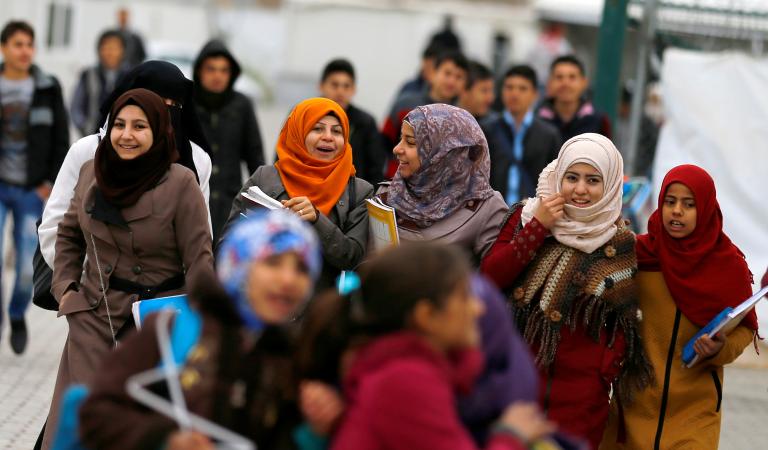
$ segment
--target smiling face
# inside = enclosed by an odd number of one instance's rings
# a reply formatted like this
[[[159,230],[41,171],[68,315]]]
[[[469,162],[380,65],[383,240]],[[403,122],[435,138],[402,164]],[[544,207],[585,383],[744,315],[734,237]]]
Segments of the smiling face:
[[[284,323],[295,317],[309,295],[312,284],[308,268],[301,257],[295,251],[271,256],[256,262],[251,266],[247,284],[247,293],[251,306],[256,314],[267,324],[279,324]]]
[[[398,171],[402,177],[406,179],[419,170],[420,166],[420,160],[418,155],[418,151],[413,128],[410,124],[404,121],[401,128],[401,140],[392,151],[399,162]]]
[[[564,174],[561,185],[561,192],[567,204],[581,208],[585,208],[594,205],[603,197],[604,191],[604,183],[603,178],[599,171],[591,165],[584,163],[577,163],[570,166]]]
[[[671,237],[679,239],[689,236],[696,229],[697,213],[696,204],[694,195],[690,189],[685,185],[681,183],[672,183],[668,188],[663,201],[662,208],[662,219],[664,228]]]
[[[345,146],[344,131],[342,126],[338,118],[332,115],[326,115],[316,123],[305,137],[305,145],[307,150],[311,156],[319,160],[330,161],[337,157],[343,150]]]
[[[581,71],[579,67],[570,63],[564,62],[557,65],[552,69],[549,80],[549,93],[558,101],[566,103],[578,102],[588,85],[588,80]]]
[[[147,116],[141,108],[135,105],[127,105],[119,111],[114,122],[110,135],[110,140],[119,157],[124,160],[131,160],[145,153],[152,147],[153,141],[153,133],[148,121]]]

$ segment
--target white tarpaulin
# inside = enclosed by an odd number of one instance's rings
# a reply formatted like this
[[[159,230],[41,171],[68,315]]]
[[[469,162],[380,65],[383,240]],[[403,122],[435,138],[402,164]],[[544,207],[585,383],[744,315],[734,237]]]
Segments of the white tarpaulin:
[[[707,53],[670,49],[665,52],[662,74],[662,90],[665,106],[666,120],[660,135],[654,167],[654,185],[657,193],[666,172],[676,165],[689,163],[699,165],[708,171],[715,181],[718,200],[723,213],[725,232],[744,252],[757,284],[768,266],[768,59],[758,59],[737,53]],[[763,334],[768,333],[768,300],[763,300],[757,309]]]

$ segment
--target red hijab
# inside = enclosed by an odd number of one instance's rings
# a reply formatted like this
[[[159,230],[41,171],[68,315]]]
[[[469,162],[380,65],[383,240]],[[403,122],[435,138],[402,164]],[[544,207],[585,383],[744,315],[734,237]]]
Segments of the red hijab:
[[[703,327],[726,307],[734,307],[752,295],[752,277],[743,254],[731,241],[722,230],[722,214],[717,200],[714,182],[708,173],[699,167],[692,165],[681,165],[670,170],[664,178],[658,200],[658,209],[649,217],[647,234],[638,236],[636,248],[639,269],[645,271],[661,271],[673,299],[684,315],[696,325]],[[661,211],[665,195],[671,183],[682,183],[692,191],[695,199],[697,217],[695,230],[687,237],[680,239],[672,238],[664,228]],[[742,324],[757,331],[757,317],[753,309],[744,319]]]

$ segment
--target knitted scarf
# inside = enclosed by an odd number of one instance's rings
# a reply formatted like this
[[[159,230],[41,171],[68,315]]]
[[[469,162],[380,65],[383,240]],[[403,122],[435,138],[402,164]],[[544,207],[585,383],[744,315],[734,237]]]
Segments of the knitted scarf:
[[[618,231],[607,243],[591,253],[585,253],[549,238],[536,253],[534,258],[512,287],[510,301],[515,307],[515,319],[527,342],[534,348],[539,347],[535,362],[542,367],[548,367],[554,361],[561,335],[559,330],[566,325],[574,332],[580,320],[591,338],[598,342],[604,329],[611,333],[608,346],[613,346],[617,331],[623,331],[627,345],[626,356],[616,389],[623,401],[630,402],[632,393],[649,385],[653,380],[652,369],[644,353],[639,334],[640,313],[634,277],[637,271],[637,263],[634,250],[635,237],[622,221],[617,221]]]

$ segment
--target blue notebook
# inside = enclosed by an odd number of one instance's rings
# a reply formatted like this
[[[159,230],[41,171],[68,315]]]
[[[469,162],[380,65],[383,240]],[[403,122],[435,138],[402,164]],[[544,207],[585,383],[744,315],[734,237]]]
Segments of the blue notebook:
[[[683,349],[682,354],[683,364],[689,368],[696,364],[699,358],[694,349],[694,344],[696,340],[704,334],[711,336],[721,333],[725,333],[726,335],[736,328],[747,313],[752,310],[755,306],[768,292],[768,287],[767,285],[735,308],[727,307],[722,311],[693,337],[688,341]]]
[[[171,308],[180,311],[188,308],[187,297],[186,295],[178,295],[174,296],[162,297],[152,299],[137,301],[132,304],[132,313],[137,329],[141,329],[141,325],[148,315],[166,308]]]

